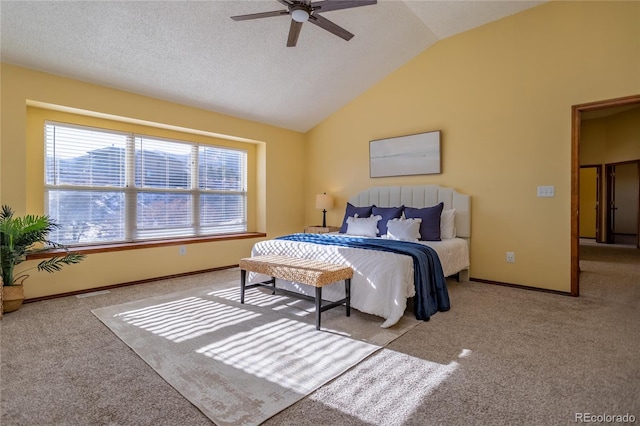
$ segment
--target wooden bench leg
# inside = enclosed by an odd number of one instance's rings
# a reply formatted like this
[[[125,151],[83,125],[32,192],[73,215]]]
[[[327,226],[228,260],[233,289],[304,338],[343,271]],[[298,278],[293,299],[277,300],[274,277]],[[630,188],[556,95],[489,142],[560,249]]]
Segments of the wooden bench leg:
[[[316,329],[320,331],[321,317],[321,313],[322,291],[322,287],[316,287],[315,297],[316,317]]]

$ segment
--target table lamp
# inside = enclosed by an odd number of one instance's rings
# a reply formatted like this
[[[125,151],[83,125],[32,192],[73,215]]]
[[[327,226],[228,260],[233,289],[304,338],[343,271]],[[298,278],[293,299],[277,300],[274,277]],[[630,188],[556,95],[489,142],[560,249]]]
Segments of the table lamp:
[[[321,194],[316,194],[316,209],[322,209],[323,213],[323,220],[322,227],[326,227],[326,214],[327,210],[332,208],[334,201],[333,196],[332,196],[325,193]]]

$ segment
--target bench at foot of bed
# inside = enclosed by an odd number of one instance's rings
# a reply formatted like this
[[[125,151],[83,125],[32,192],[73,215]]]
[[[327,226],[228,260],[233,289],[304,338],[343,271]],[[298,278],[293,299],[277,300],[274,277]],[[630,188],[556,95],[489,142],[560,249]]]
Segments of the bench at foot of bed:
[[[350,287],[353,271],[350,267],[326,262],[279,255],[264,255],[241,259],[239,265],[241,272],[241,303],[244,303],[245,289],[255,287],[265,287],[270,289],[274,292],[285,293],[295,297],[314,300],[316,309],[316,329],[320,330],[321,312],[344,304],[346,308],[346,315],[350,317]],[[322,286],[345,280],[345,298],[335,302],[323,303],[322,296]],[[276,278],[299,283],[315,287],[315,298],[284,289],[276,287]],[[246,271],[272,276],[272,280],[253,284],[246,284]]]

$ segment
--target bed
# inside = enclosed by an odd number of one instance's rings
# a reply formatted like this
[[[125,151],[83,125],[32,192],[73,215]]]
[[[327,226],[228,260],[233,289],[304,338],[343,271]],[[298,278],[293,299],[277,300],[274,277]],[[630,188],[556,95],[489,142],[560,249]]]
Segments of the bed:
[[[386,226],[382,226],[382,220],[376,219],[378,229],[382,236],[365,235],[365,241],[389,239],[396,240],[394,232],[401,224],[403,228],[410,225],[414,231],[420,225],[420,234],[427,234],[434,229],[423,230],[422,226],[430,219],[417,221],[425,211],[432,216],[437,207],[440,211],[440,228],[438,234],[440,241],[419,241],[406,244],[399,240],[383,244],[406,245],[426,245],[435,251],[444,277],[455,277],[460,280],[468,280],[471,197],[451,189],[437,185],[416,185],[412,186],[388,186],[374,187],[357,194],[349,199],[341,229],[342,233],[333,233],[310,237],[299,234],[258,242],[252,249],[252,256],[274,254],[319,260],[351,266],[355,272],[352,280],[351,305],[357,310],[384,318],[381,327],[391,327],[403,316],[407,306],[407,300],[416,294],[414,259],[405,254],[332,244],[331,240],[340,241],[350,238],[363,240],[361,233],[352,231],[362,225],[369,226],[365,216],[360,217],[355,211],[365,212],[369,206],[376,206],[375,213],[368,216],[384,216]],[[332,301],[344,298],[344,286],[339,282],[323,288],[323,298]],[[308,287],[294,282],[278,281],[277,286],[310,295]],[[266,280],[264,275],[252,273],[248,277],[248,282],[253,283]],[[389,216],[390,212],[397,214],[393,208],[404,207],[401,218]],[[356,235],[344,234],[345,230],[349,230]],[[418,226],[410,221],[421,222]],[[325,237],[328,241],[317,241]]]

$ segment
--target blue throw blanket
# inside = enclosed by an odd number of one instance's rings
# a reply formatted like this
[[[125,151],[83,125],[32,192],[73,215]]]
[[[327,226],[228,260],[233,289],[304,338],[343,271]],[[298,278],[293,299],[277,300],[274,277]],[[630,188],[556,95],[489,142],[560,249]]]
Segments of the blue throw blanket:
[[[377,250],[391,252],[411,256],[414,264],[414,281],[416,293],[414,304],[414,312],[417,319],[422,320],[429,320],[430,316],[439,311],[447,311],[451,308],[445,279],[439,258],[435,250],[425,245],[409,242],[369,238],[349,237],[321,234],[304,234],[300,233],[279,237],[277,239],[303,242],[317,244]]]

